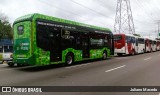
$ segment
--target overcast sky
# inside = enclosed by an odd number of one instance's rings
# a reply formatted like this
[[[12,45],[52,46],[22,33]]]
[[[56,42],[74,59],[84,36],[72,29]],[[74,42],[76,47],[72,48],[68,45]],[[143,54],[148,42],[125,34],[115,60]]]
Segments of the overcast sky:
[[[0,12],[3,13],[8,16],[10,23],[13,23],[15,19],[21,16],[28,14],[35,13],[39,13],[52,16],[63,18],[76,21],[94,25],[99,26],[110,28],[113,32],[114,28],[115,16],[116,12],[117,0],[0,0]],[[160,5],[160,0],[131,0],[131,6],[132,12],[135,28],[135,32],[140,34],[144,36],[156,36],[155,31],[159,29],[158,28],[157,20],[160,20],[160,8],[159,3]]]

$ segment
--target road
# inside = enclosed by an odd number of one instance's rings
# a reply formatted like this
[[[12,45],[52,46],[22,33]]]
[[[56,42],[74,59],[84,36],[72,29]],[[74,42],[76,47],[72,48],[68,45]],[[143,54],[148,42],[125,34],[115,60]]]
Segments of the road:
[[[5,86],[160,86],[160,52],[153,52],[155,53],[138,54],[140,55],[133,56],[113,57],[113,58],[106,60],[90,61],[75,65],[67,67],[55,66],[54,64],[53,66],[37,67],[32,66],[26,67],[9,67],[5,64],[0,64],[0,85]],[[78,93],[73,92],[71,93],[53,93],[51,94],[60,95],[85,95],[83,94],[92,95],[160,95],[159,93],[111,93],[107,92],[105,93],[101,92],[101,93],[78,92]],[[21,93],[19,93],[15,95],[21,95]],[[47,94],[49,93],[44,93]]]

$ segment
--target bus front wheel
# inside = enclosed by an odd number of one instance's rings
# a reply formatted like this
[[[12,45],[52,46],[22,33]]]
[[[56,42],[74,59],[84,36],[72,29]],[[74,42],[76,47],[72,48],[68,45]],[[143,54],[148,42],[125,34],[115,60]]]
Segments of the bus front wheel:
[[[103,58],[101,59],[106,60],[107,58],[107,53],[105,51],[103,54]]]
[[[122,56],[124,54],[120,53],[117,53],[118,56]]]
[[[73,55],[71,54],[67,54],[66,59],[66,63],[65,61],[66,65],[71,65],[72,64],[74,60],[73,59]]]
[[[13,67],[14,65],[14,63],[12,62],[8,62],[10,63],[6,63],[10,66],[8,67]]]

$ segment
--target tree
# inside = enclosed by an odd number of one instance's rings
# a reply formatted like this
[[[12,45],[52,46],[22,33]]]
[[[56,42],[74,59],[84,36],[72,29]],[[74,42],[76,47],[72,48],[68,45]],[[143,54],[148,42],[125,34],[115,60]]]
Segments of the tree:
[[[13,38],[13,30],[10,23],[9,24],[8,17],[2,13],[0,13],[0,39],[8,38],[11,39]]]

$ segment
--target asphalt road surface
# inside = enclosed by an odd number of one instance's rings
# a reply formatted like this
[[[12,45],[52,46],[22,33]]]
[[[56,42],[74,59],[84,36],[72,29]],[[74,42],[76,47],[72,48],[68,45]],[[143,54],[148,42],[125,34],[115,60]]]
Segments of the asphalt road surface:
[[[88,62],[77,63],[76,65],[65,67],[60,66],[56,65],[39,67],[30,66],[24,67],[9,67],[5,64],[0,64],[0,85],[3,86],[160,86],[160,52],[155,52],[151,53],[141,54],[135,56],[131,56],[115,57],[112,58],[107,60],[87,61]],[[117,92],[55,92],[51,93],[29,93],[35,95],[35,94],[40,95],[40,94],[45,95],[43,94],[62,95],[160,95],[158,92],[152,93],[151,92],[147,93],[143,92],[139,93],[127,92],[123,93]],[[11,94],[20,95],[24,94],[28,95],[30,94],[24,93],[0,93],[1,94]]]

